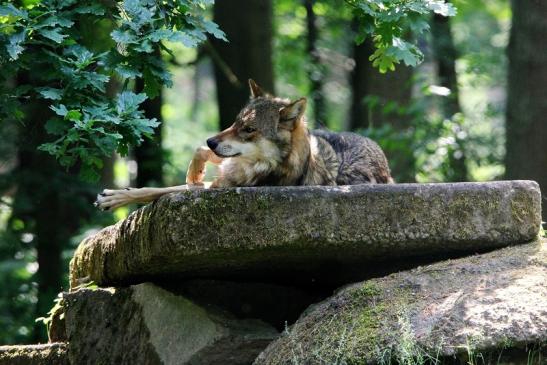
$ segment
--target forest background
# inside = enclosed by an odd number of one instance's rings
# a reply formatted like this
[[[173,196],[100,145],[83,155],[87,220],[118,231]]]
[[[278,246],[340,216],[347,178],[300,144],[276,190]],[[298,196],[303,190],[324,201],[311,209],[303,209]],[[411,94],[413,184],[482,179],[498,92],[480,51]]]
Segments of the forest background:
[[[78,242],[102,227],[124,218],[135,206],[106,213],[96,211],[91,204],[97,192],[106,187],[179,185],[184,182],[186,169],[195,149],[219,130],[228,127],[249,96],[247,78],[252,78],[273,94],[294,99],[308,97],[307,117],[310,127],[326,127],[335,131],[352,131],[374,138],[386,151],[396,182],[438,182],[534,179],[547,190],[547,4],[540,0],[455,0],[450,4],[433,0],[392,1],[376,0],[263,0],[173,1],[131,0],[120,1],[26,0],[1,2],[0,13],[0,344],[46,342],[45,327],[36,318],[46,316],[58,293],[67,287],[68,262]],[[213,168],[208,171],[208,180],[216,175]]]

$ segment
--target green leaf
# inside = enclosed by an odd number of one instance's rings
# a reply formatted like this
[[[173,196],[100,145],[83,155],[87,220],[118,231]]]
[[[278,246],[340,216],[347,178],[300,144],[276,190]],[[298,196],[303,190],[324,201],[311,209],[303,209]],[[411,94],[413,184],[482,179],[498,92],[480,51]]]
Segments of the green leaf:
[[[77,13],[82,14],[103,15],[105,14],[105,10],[103,6],[100,4],[90,4],[92,5],[80,6],[75,9],[76,14]]]
[[[152,8],[147,6],[151,3],[147,1],[137,0],[124,0],[122,6],[126,12],[132,19],[136,26],[141,26],[147,23],[151,22],[154,15]]]
[[[356,35],[354,40],[357,45],[359,45],[363,43],[366,39],[367,38],[367,34],[363,32],[364,33],[359,33]]]
[[[60,148],[60,146],[54,143],[47,143],[40,145],[38,148],[38,150],[46,152],[51,155],[56,156]]]
[[[39,22],[36,26],[37,28],[46,27],[53,27],[57,25],[61,26],[62,27],[71,27],[74,23],[75,22],[65,17],[61,17],[54,15],[46,18]]]
[[[134,119],[130,121],[132,125],[133,125],[138,128],[139,134],[142,133],[150,136],[154,131],[154,128],[158,126],[160,124],[155,118],[149,119],[139,118],[141,119]]]
[[[202,7],[205,7],[214,5],[215,1],[216,0],[200,0],[199,2]]]
[[[91,182],[96,182],[100,179],[100,175],[97,171],[97,168],[91,164],[83,164],[81,168],[79,174],[79,175],[83,180]]]
[[[7,51],[10,56],[11,60],[17,60],[19,56],[23,51],[25,49],[20,45],[25,41],[26,35],[26,31],[21,31],[23,32],[16,33],[10,36],[8,42],[7,46],[6,44]]]
[[[422,61],[423,55],[415,46],[407,42],[400,38],[395,37],[392,42],[392,46],[388,47],[385,53],[398,61],[402,60],[407,66],[415,66]]]
[[[181,33],[179,32],[175,32],[169,29],[159,29],[154,31],[147,36],[151,41],[156,42],[163,40],[172,40],[172,37],[177,33]]]
[[[105,84],[110,80],[109,76],[95,72],[82,72],[83,79],[82,82],[82,86],[87,87],[87,86],[91,86],[96,89],[102,92],[106,91],[105,90]]]
[[[144,40],[144,41],[137,45],[134,49],[139,52],[148,53],[152,53],[153,51],[154,50],[151,42],[147,40]]]
[[[43,98],[53,100],[60,100],[62,97],[62,91],[63,90],[54,88],[46,87],[41,87],[43,88],[38,88],[37,91],[41,94]]]
[[[65,116],[65,119],[67,119],[71,121],[80,121],[82,116],[82,113],[78,110],[69,110]]]
[[[417,35],[421,34],[426,31],[429,31],[430,27],[428,22],[426,20],[422,19],[417,19],[410,22],[410,28],[413,34]]]
[[[91,64],[93,62],[93,58],[94,54],[86,49],[82,47],[81,48],[77,53],[76,55],[77,57],[76,64],[78,68],[84,68]]]
[[[118,153],[123,157],[127,156],[129,151],[128,146],[127,144],[119,144],[117,150]]]
[[[57,107],[53,105],[49,107],[56,113],[56,114],[63,117],[67,115],[68,111],[68,110],[65,105],[61,104]]]
[[[40,29],[39,32],[41,35],[57,43],[61,43],[62,42],[64,38],[68,37],[67,35],[63,34],[61,34],[59,29],[55,29],[51,30],[47,29]]]
[[[126,65],[120,65],[115,68],[115,71],[123,78],[133,78],[142,76],[141,72]]]
[[[169,40],[173,42],[177,42],[180,43],[189,48],[194,48],[198,45],[199,41],[199,40],[195,38],[184,32],[178,32],[174,33]]]
[[[115,152],[117,146],[118,140],[123,139],[123,136],[117,133],[115,134],[107,134],[106,136],[102,136],[92,135],[92,139],[95,144],[101,151],[104,156],[108,156]]]
[[[29,18],[28,17],[28,13],[25,11],[17,8],[11,4],[7,3],[9,4],[4,5],[0,5],[0,16],[8,16],[19,17],[25,19]]]
[[[99,169],[103,167],[103,160],[96,156],[94,156],[90,155],[86,160],[87,164],[91,165]]]
[[[369,60],[373,62],[373,66],[378,68],[381,73],[385,73],[389,70],[394,71],[395,69],[395,64],[399,62],[397,59],[387,54],[385,48],[379,48],[370,56]]]
[[[122,44],[126,44],[135,43],[137,39],[136,35],[135,35],[130,31],[128,30],[124,31],[117,29],[113,31],[112,30],[111,35],[112,39],[116,42]]]
[[[50,134],[55,135],[63,135],[66,131],[69,126],[68,125],[63,119],[57,118],[52,118],[46,122],[45,127],[46,131]]]
[[[456,14],[456,8],[451,4],[447,3],[446,4],[444,0],[440,0],[432,1],[431,0],[426,2],[428,8],[432,10],[436,13],[445,16],[455,16]]]
[[[227,41],[225,33],[219,29],[218,25],[216,23],[209,21],[205,20],[207,21],[204,21],[203,25],[206,31],[207,32],[213,35],[215,38]]]
[[[141,103],[145,101],[147,98],[146,94],[140,93],[141,94],[136,94],[132,92],[127,91],[120,94],[117,101],[117,110],[118,114],[130,113],[136,111]]]
[[[63,9],[69,7],[74,4],[78,2],[78,0],[58,0],[58,8]],[[33,0],[35,1],[37,0]]]
[[[161,85],[151,71],[149,67],[144,70],[144,90],[147,96],[152,99],[158,96],[161,88]]]

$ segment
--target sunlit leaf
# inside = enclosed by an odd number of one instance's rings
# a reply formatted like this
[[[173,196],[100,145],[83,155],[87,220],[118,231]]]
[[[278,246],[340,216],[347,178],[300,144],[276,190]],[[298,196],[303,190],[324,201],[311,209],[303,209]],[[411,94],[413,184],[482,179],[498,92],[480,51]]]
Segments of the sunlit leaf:
[[[37,90],[43,98],[53,100],[60,100],[62,97],[62,90],[60,89],[52,88],[48,87],[44,87],[42,88],[38,88]]]

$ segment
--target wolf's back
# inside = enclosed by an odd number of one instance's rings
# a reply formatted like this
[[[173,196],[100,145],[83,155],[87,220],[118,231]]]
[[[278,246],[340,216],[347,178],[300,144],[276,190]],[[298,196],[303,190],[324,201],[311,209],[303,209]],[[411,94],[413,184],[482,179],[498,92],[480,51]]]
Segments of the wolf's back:
[[[338,175],[336,181],[337,185],[350,185],[366,183],[392,183],[393,181],[385,154],[376,142],[368,138],[349,132],[336,133],[325,130],[314,130],[311,135],[324,139],[332,147],[338,158],[339,164]]]

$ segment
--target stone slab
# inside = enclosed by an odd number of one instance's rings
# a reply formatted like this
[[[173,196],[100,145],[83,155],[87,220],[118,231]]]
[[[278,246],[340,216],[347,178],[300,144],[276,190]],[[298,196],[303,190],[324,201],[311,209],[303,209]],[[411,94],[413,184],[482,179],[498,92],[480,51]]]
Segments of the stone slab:
[[[69,365],[66,343],[51,343],[49,344],[26,345],[0,346],[0,365]]]
[[[331,187],[268,187],[201,190],[168,195],[134,212],[126,219],[84,240],[78,248],[71,263],[71,287],[90,281],[103,285],[133,284],[149,280],[184,278],[245,278],[313,282],[331,280],[338,284],[363,278],[376,265],[382,269],[397,270],[416,259],[436,260],[530,241],[538,235],[541,221],[540,191],[537,183],[530,181],[501,181],[482,183],[363,185]]]

